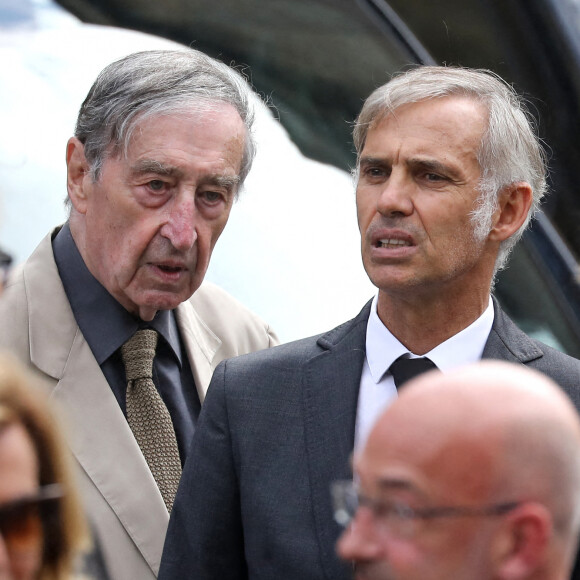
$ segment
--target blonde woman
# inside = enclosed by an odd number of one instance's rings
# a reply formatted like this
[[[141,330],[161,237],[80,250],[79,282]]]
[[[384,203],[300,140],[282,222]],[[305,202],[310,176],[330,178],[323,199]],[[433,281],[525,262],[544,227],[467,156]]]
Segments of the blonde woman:
[[[72,569],[78,555],[88,544],[87,531],[71,478],[68,451],[61,438],[44,393],[30,386],[28,375],[10,358],[0,355],[0,578],[14,580],[66,580],[73,578]]]

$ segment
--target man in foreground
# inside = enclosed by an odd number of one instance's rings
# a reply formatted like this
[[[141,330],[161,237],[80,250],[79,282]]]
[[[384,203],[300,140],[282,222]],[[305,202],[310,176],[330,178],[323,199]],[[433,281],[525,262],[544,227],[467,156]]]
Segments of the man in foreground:
[[[154,579],[157,573],[171,506],[204,395],[214,368],[222,359],[271,346],[276,340],[266,325],[220,289],[202,282],[216,241],[226,224],[234,199],[250,168],[255,147],[252,140],[253,96],[244,79],[229,67],[195,50],[138,52],[108,66],[97,78],[79,112],[75,134],[67,143],[69,221],[49,234],[9,283],[0,302],[0,347],[12,350],[39,374],[54,397],[61,401],[72,420],[74,436],[69,443],[80,466],[80,477],[86,505],[113,580]]]
[[[514,325],[490,295],[495,272],[505,264],[509,252],[525,228],[544,194],[546,169],[543,154],[524,107],[513,90],[494,75],[466,69],[423,66],[391,80],[367,98],[353,132],[358,155],[356,199],[364,265],[379,294],[354,319],[325,334],[227,362],[216,368],[179,490],[166,541],[160,576],[163,580],[222,580],[272,578],[279,580],[349,579],[352,571],[336,557],[335,544],[341,530],[333,521],[329,489],[332,480],[349,478],[349,457],[353,449],[361,449],[375,419],[397,394],[396,386],[413,374],[436,365],[442,372],[485,358],[504,359],[535,368],[552,377],[580,405],[580,362],[529,338]]]
[[[544,375],[519,365],[486,361],[446,374],[430,372],[408,383],[401,395],[377,421],[362,452],[354,458],[355,481],[337,482],[333,488],[337,518],[344,524],[350,524],[338,543],[339,556],[354,564],[355,577],[367,580],[449,580],[560,580],[569,579],[580,528],[580,422],[574,406],[556,385]]]

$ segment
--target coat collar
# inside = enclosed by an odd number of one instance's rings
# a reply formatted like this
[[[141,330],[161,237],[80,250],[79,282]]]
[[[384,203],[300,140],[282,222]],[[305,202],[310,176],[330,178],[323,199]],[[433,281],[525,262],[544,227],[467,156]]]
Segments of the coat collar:
[[[200,317],[190,302],[184,302],[176,308],[176,320],[191,367],[200,401],[203,403],[215,367],[214,358],[221,345],[221,341],[211,330]]]
[[[494,322],[482,355],[482,359],[497,359],[515,362],[528,363],[543,356],[544,354],[539,345],[533,341],[522,331],[518,328],[502,309],[497,300],[493,297],[494,313]]]
[[[32,364],[51,377],[58,380],[62,378],[70,356],[70,350],[78,330],[73,314],[60,279],[52,251],[51,240],[60,228],[56,228],[50,235],[46,236],[24,265],[23,274],[29,313],[30,353]]]
[[[96,487],[114,511],[153,571],[157,574],[168,520],[168,514],[156,484],[118,404],[75,320],[58,273],[52,250],[51,240],[58,229],[44,239],[23,267],[23,272],[29,311],[30,354],[32,364],[57,381],[52,394],[68,414],[74,436],[68,439],[74,455]],[[190,362],[200,397],[205,394],[213,369],[213,360],[221,342],[202,320],[192,306],[186,302],[177,307],[176,317]]]

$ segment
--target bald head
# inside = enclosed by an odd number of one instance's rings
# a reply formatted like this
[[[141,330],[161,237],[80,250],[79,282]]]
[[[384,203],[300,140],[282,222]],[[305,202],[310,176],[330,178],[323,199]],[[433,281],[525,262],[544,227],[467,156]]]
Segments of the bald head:
[[[517,503],[516,507],[501,515],[490,517],[461,517],[421,522],[425,533],[438,529],[441,541],[438,553],[418,550],[417,566],[428,563],[429,578],[462,577],[459,571],[465,565],[466,578],[503,578],[501,571],[516,567],[526,572],[516,578],[564,578],[571,565],[580,523],[580,423],[575,409],[560,388],[544,375],[519,365],[489,361],[466,367],[451,373],[427,373],[408,383],[397,400],[380,417],[370,435],[364,450],[354,461],[364,495],[403,500],[414,507],[455,506],[484,507]],[[370,579],[413,578],[417,576],[390,574],[396,569],[398,556],[383,551],[381,556],[359,558],[348,550],[356,545],[358,532],[345,533],[339,545],[344,556],[376,571],[380,560],[390,570],[367,575]],[[422,547],[422,536],[413,539]]]
[[[492,493],[504,492],[544,501],[555,508],[556,523],[560,524],[571,515],[569,507],[580,487],[580,425],[577,413],[569,399],[553,381],[544,375],[522,366],[496,361],[488,361],[460,369],[453,373],[425,375],[408,384],[399,399],[378,423],[377,428],[379,432],[394,421],[408,420],[412,413],[412,426],[416,437],[425,436],[429,431],[438,433],[434,443],[460,438],[467,444],[472,452],[492,456],[488,477]],[[559,501],[565,499],[567,506],[557,509]]]

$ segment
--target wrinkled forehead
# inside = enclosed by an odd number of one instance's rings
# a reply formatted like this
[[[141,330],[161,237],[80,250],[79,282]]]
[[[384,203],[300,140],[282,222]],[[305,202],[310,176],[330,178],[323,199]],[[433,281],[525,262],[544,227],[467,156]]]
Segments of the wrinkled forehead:
[[[486,122],[489,120],[490,102],[485,96],[478,95],[467,92],[451,92],[451,93],[432,96],[428,96],[424,98],[401,98],[387,101],[378,111],[373,122],[389,116],[396,116],[402,111],[408,108],[412,108],[429,107],[435,109],[451,104],[453,106],[461,105],[470,107],[485,118]]]
[[[237,142],[244,141],[247,137],[247,128],[239,112],[232,104],[220,101],[212,101],[204,99],[200,100],[156,106],[146,109],[133,117],[127,119],[117,128],[116,135],[107,149],[108,157],[126,156],[133,142],[141,136],[145,130],[156,124],[161,120],[168,119],[191,122],[201,128],[219,124],[236,126],[238,130],[232,133],[231,138]]]
[[[451,95],[404,103],[394,108],[385,110],[373,120],[369,126],[371,130],[378,125],[391,120],[396,122],[400,119],[423,123],[427,125],[440,123],[453,122],[459,117],[462,122],[462,128],[471,129],[471,125],[477,128],[480,135],[484,134],[487,129],[489,120],[489,113],[487,105],[480,100],[467,95]]]

